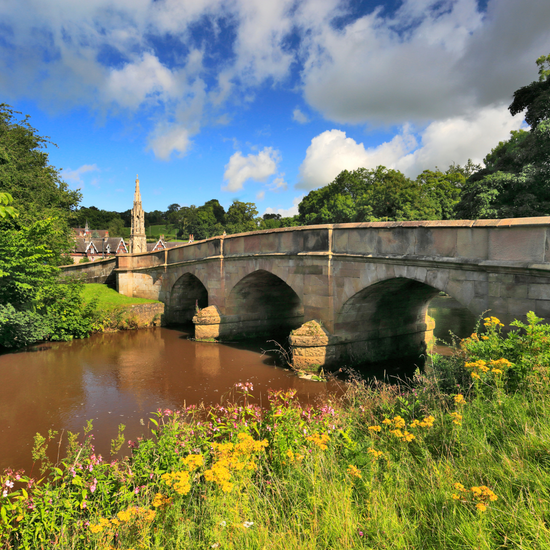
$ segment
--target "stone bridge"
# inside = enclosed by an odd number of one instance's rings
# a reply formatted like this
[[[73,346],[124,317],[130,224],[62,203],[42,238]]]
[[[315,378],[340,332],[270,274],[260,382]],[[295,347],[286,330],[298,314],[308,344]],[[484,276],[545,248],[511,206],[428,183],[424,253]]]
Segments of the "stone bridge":
[[[158,252],[118,256],[116,269],[117,289],[121,294],[160,300],[165,303],[167,322],[194,321],[197,338],[235,339],[292,332],[291,342],[295,367],[313,369],[333,363],[372,361],[423,352],[433,330],[426,313],[431,298],[441,292],[448,294],[477,316],[488,310],[506,323],[524,316],[530,309],[543,318],[550,315],[550,218],[525,218],[504,220],[397,222],[323,225],[287,228],[212,238]]]

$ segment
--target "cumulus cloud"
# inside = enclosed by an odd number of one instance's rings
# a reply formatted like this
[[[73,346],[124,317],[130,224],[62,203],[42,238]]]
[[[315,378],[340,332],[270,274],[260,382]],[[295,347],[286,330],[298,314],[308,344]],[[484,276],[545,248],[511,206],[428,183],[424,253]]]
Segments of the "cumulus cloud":
[[[550,51],[550,38],[546,23],[550,18],[550,3],[546,0],[528,0],[525,4],[513,0],[489,0],[486,13],[480,11],[477,0],[404,0],[397,12],[378,10],[353,20],[342,28],[324,24],[311,28],[304,47],[307,55],[302,74],[304,95],[308,102],[331,120],[350,123],[401,124],[405,121],[423,123],[432,120],[464,115],[474,109],[510,100],[511,91],[531,80],[536,74],[533,61],[543,52]]]
[[[222,190],[234,192],[242,189],[245,182],[250,179],[255,181],[262,182],[266,181],[268,177],[277,172],[277,165],[280,159],[280,155],[278,151],[270,147],[266,147],[256,155],[250,154],[244,157],[241,151],[238,151],[230,157],[229,163],[225,166],[224,179],[228,184]]]
[[[363,8],[362,14],[355,11],[360,3],[339,0],[281,0],[273,3],[262,0],[162,0],[89,0],[77,3],[71,0],[20,0],[16,2],[0,2],[2,41],[0,48],[0,91],[6,98],[28,98],[59,109],[85,105],[102,116],[120,109],[149,117],[146,129],[150,149],[162,159],[188,151],[190,139],[205,123],[225,124],[230,120],[219,113],[226,102],[247,103],[265,83],[300,91],[309,105],[333,122],[378,125],[428,124],[457,118],[475,119],[475,112],[509,103],[512,91],[537,77],[533,60],[550,50],[550,2],[546,0],[488,0],[485,7],[477,0],[401,0],[396,8]],[[405,130],[385,149],[404,148],[399,154],[406,156],[411,134]],[[304,124],[308,117],[296,107],[292,120]],[[309,181],[305,165],[302,182]]]
[[[421,145],[411,153],[397,157],[388,166],[399,169],[409,176],[414,177],[424,169],[431,169],[437,165],[440,169],[445,169],[453,163],[465,164],[469,158],[475,163],[481,163],[486,154],[490,152],[500,141],[508,139],[511,131],[520,129],[524,125],[521,117],[512,117],[505,106],[495,107],[491,106],[460,117],[455,117],[433,122],[421,133]]]
[[[481,163],[485,155],[502,140],[508,139],[511,131],[519,129],[524,125],[521,118],[511,116],[505,106],[485,108],[465,116],[452,117],[442,120],[433,122],[416,135],[409,125],[404,125],[399,133],[390,140],[372,148],[366,148],[339,130],[326,131],[312,139],[300,168],[301,179],[297,187],[309,190],[328,184],[344,169],[353,170],[360,167],[373,168],[380,165],[400,170],[408,176],[414,178],[423,170],[438,167],[445,170],[451,163],[465,164],[469,158],[475,163]]]
[[[300,167],[300,181],[296,187],[308,190],[328,184],[344,169],[353,170],[362,167],[369,167],[374,163],[390,165],[398,157],[402,156],[410,151],[416,144],[415,138],[407,132],[397,136],[390,142],[382,144],[376,151],[366,150],[362,143],[358,143],[353,139],[346,136],[345,132],[335,129],[326,131],[312,139],[311,143],[306,152],[306,156]]]
[[[90,172],[100,171],[96,164],[85,164],[74,170],[68,169],[63,171],[62,175],[65,180],[67,180],[73,184],[81,187],[84,183],[82,177],[83,174]],[[94,184],[95,180],[91,183]]]
[[[309,123],[309,119],[298,107],[294,109],[292,119],[297,122],[301,124]]]
[[[122,106],[135,109],[149,98],[157,97],[166,99],[177,96],[182,90],[177,80],[177,75],[161,63],[155,55],[148,52],[134,63],[129,63],[119,70],[111,70],[106,80],[104,92],[109,99],[116,101]]]

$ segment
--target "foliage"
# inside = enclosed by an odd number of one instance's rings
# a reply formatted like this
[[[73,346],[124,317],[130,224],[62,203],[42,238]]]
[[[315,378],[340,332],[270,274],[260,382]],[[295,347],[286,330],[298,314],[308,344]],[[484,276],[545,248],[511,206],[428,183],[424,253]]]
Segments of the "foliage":
[[[0,304],[0,348],[23,347],[38,341],[45,340],[50,333],[51,326],[48,318],[33,311],[18,311],[9,303],[7,304]]]
[[[548,63],[548,57],[542,56],[538,60],[540,80],[516,91],[509,109],[513,116],[525,111],[525,120],[531,127],[529,132],[522,130],[512,132],[509,140],[498,144],[484,160],[485,168],[472,175],[465,185],[457,211],[459,217],[474,219],[479,218],[500,218],[550,215],[550,209],[550,141],[550,85],[549,72],[545,67]]]
[[[359,380],[349,382],[340,398],[330,398],[315,406],[298,403],[294,390],[270,392],[267,411],[255,404],[252,383],[237,383],[232,400],[209,408],[192,406],[180,411],[160,410],[150,418],[151,438],[130,442],[131,457],[120,460],[107,460],[95,454],[90,424],[86,427],[83,440],[70,433],[67,456],[56,465],[48,462],[46,450],[57,434],[36,437],[33,455],[45,470],[41,481],[8,469],[0,478],[0,545],[6,548],[108,548],[221,549],[406,548],[440,549],[445,548],[547,548],[550,544],[550,530],[545,522],[550,512],[550,466],[547,443],[550,433],[549,329],[530,313],[527,324],[515,322],[516,335],[504,334],[499,320],[489,316],[484,321],[485,329],[463,342],[453,359],[465,377],[445,391],[440,383],[441,363],[438,359],[431,372],[417,376],[412,386],[376,384],[370,386]],[[122,426],[112,448],[116,453],[123,439]]]
[[[29,226],[23,226],[16,230],[0,231],[0,304],[3,308],[0,339],[0,345],[7,347],[19,346],[43,339],[62,340],[87,336],[91,330],[91,317],[93,306],[84,307],[81,296],[82,283],[61,279],[59,269],[52,264],[60,262],[56,252],[44,244],[50,234],[55,242],[55,235],[62,231],[52,218],[38,221]]]
[[[0,193],[0,218],[12,217],[17,217],[18,215],[17,211],[10,205],[13,201],[13,197],[8,193]]]
[[[116,224],[117,229],[121,224],[124,228],[124,221],[118,212],[99,209],[94,206],[89,207],[82,207],[72,213],[70,219],[71,226],[76,227],[85,227],[86,222],[91,230],[103,230],[108,228],[110,224]],[[118,235],[110,235],[114,237]]]
[[[258,214],[258,212],[254,203],[246,203],[236,200],[235,199],[229,208],[226,215],[226,230],[228,234],[242,233],[257,230],[258,228],[255,218]]]
[[[59,271],[54,265],[57,259],[54,252],[43,243],[50,235],[55,236],[59,231],[59,227],[50,219],[38,221],[31,225],[18,230],[0,231],[0,304],[10,303],[17,308],[29,308],[42,301],[44,288],[53,282]]]
[[[380,166],[375,169],[360,168],[351,172],[346,170],[340,173],[332,183],[320,189],[312,191],[299,204],[299,218],[302,223],[308,225],[312,224],[427,219],[450,219],[465,178],[456,167],[444,173],[437,171],[425,171],[414,181],[404,176],[401,172]]]
[[[27,117],[21,119],[17,118],[18,113],[5,104],[0,104],[0,193],[9,193],[13,200],[12,206],[19,212],[18,218],[7,222],[4,218],[0,230],[7,230],[30,224],[39,219],[53,218],[57,227],[56,241],[49,244],[60,253],[70,247],[70,234],[67,220],[81,198],[80,192],[69,189],[66,183],[62,181],[59,171],[49,164],[45,148],[50,143],[48,139],[40,136],[30,124]]]

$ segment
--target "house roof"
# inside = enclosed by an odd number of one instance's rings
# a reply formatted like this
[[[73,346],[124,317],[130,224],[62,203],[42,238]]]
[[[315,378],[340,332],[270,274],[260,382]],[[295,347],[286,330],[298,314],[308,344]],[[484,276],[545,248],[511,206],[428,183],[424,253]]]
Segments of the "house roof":
[[[123,238],[119,237],[99,238],[95,238],[91,239],[82,237],[78,237],[74,239],[75,243],[74,252],[77,253],[85,254],[89,252],[97,254],[108,253],[115,254],[121,245],[125,252],[128,253],[128,247]]]

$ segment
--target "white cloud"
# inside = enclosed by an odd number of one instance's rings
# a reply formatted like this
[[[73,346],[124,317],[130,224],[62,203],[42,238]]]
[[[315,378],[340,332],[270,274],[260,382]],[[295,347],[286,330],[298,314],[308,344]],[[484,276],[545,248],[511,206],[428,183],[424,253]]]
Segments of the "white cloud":
[[[155,97],[168,99],[181,93],[181,87],[177,80],[177,75],[161,63],[155,55],[147,52],[134,63],[129,63],[119,70],[111,70],[105,84],[105,94],[111,100],[117,101],[121,106],[136,109],[147,99],[151,99]]]
[[[96,164],[85,164],[74,170],[68,169],[62,172],[63,179],[67,180],[74,184],[79,184],[81,187],[84,183],[82,179],[82,175],[86,173],[91,172],[100,171]],[[92,181],[92,185],[96,183],[96,180]]]
[[[250,179],[256,181],[263,182],[270,176],[276,173],[277,169],[277,165],[280,159],[279,152],[270,147],[266,147],[256,155],[250,154],[245,157],[240,150],[230,157],[229,163],[225,166],[224,179],[228,185],[221,190],[234,192],[242,189],[245,182]]]
[[[259,201],[263,201],[265,197],[265,191],[259,191],[256,195],[256,199]]]
[[[433,122],[421,133],[421,146],[409,154],[397,157],[388,166],[399,169],[409,176],[414,177],[424,169],[433,169],[436,165],[441,169],[445,169],[454,162],[458,164],[465,164],[469,158],[475,163],[482,163],[483,158],[501,141],[509,138],[511,130],[518,130],[524,125],[521,117],[512,117],[505,106],[491,106],[466,115]]]
[[[338,122],[382,124],[426,123],[432,120],[464,115],[489,104],[509,102],[512,91],[532,80],[536,74],[533,61],[543,52],[550,51],[550,36],[547,25],[550,15],[550,2],[546,0],[489,0],[486,13],[481,11],[476,0],[404,0],[397,12],[378,9],[339,28],[322,22],[310,28],[304,48],[306,59],[302,73],[304,94],[307,101],[327,118]]]
[[[293,110],[293,114],[292,119],[297,122],[301,124],[304,124],[309,122],[309,118],[297,107]]]
[[[353,170],[360,167],[371,168],[381,165],[401,171],[410,177],[416,177],[422,170],[436,168],[445,169],[453,163],[465,164],[469,158],[475,163],[481,163],[485,155],[502,140],[508,139],[510,132],[524,126],[520,117],[512,117],[505,106],[492,106],[464,116],[459,116],[433,122],[415,136],[410,126],[406,124],[393,139],[376,147],[366,149],[362,143],[358,143],[340,130],[326,131],[312,139],[300,168],[301,181],[296,187],[308,190],[327,185],[344,169]]]
[[[389,165],[397,157],[402,156],[411,150],[416,144],[415,138],[407,132],[397,136],[390,142],[381,145],[375,153],[366,149],[362,143],[358,143],[353,139],[346,136],[345,132],[335,129],[326,131],[312,139],[311,143],[306,152],[306,156],[300,167],[300,181],[297,187],[308,190],[328,184],[344,169],[353,170],[362,167],[371,167],[373,163]]]
[[[294,198],[293,201],[293,206],[287,209],[279,208],[275,209],[270,207],[266,208],[264,214],[279,214],[283,217],[292,217],[298,214],[298,206],[304,197],[304,194]]]
[[[152,150],[155,156],[162,160],[169,160],[171,156],[174,152],[180,157],[184,156],[187,152],[191,144],[189,130],[183,126],[175,124],[173,125],[159,124],[151,135],[148,142],[148,149]]]

